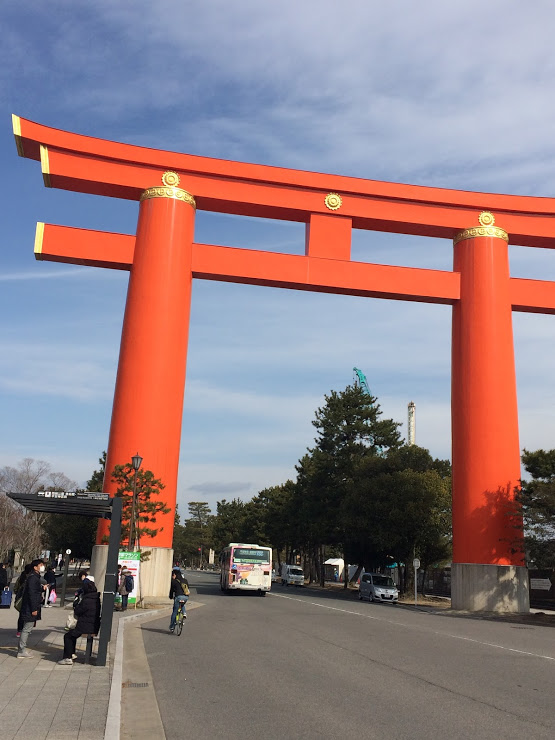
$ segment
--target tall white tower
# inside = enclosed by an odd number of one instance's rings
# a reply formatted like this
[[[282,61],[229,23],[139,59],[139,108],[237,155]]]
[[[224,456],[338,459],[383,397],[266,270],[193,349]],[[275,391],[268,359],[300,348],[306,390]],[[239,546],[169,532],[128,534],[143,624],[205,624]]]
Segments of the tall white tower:
[[[412,400],[408,405],[408,445],[415,445],[415,404]]]

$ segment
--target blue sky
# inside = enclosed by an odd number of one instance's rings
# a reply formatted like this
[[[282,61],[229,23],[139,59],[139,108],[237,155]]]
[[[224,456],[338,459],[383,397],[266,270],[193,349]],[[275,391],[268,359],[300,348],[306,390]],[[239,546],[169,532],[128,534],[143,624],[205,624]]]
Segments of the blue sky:
[[[526,5],[519,0],[457,3],[360,0],[342,4],[325,0],[211,2],[135,0],[84,2],[5,0],[0,6],[0,162],[1,166],[0,299],[0,466],[15,464],[24,457],[42,459],[81,484],[90,476],[107,441],[128,274],[34,261],[33,246],[36,221],[134,233],[139,204],[44,188],[38,163],[17,157],[10,114],[78,133],[167,150],[374,179],[460,189],[549,196],[555,195],[555,56],[552,33],[555,9],[548,0]],[[260,490],[294,477],[294,465],[314,440],[312,420],[326,393],[353,382],[353,365],[363,370],[384,414],[406,424],[408,401],[416,402],[416,441],[440,458],[450,457],[450,307],[195,281],[193,295],[178,497],[182,511],[188,501],[248,500]],[[521,448],[554,448],[555,317],[518,314],[514,316]],[[197,213],[196,241],[296,253],[304,252],[302,225]],[[355,231],[352,257],[359,261],[452,269],[452,244],[447,241]],[[510,247],[512,276],[555,280],[555,256],[546,250]]]

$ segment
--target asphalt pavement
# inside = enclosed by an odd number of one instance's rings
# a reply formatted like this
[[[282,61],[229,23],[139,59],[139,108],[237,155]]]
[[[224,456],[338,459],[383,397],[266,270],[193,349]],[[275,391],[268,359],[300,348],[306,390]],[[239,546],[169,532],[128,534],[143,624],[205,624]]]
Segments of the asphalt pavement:
[[[220,593],[217,575],[193,571],[187,573],[197,609],[191,610],[181,638],[167,633],[167,619],[151,620],[140,628],[164,735],[169,740],[190,736],[200,740],[354,738],[435,738],[490,740],[543,740],[555,736],[554,692],[555,678],[555,620],[529,624],[510,618],[455,614],[443,609],[358,602],[356,595],[276,585],[265,599],[248,593],[227,595]]]

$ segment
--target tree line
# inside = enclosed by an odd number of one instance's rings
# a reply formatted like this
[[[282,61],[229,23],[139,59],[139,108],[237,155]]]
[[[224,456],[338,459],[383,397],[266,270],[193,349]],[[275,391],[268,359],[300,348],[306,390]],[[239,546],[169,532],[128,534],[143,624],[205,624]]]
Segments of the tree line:
[[[218,552],[231,541],[253,542],[274,547],[278,565],[298,559],[311,581],[324,581],[324,561],[330,557],[343,557],[346,562],[359,565],[355,578],[362,569],[374,570],[397,564],[400,570],[401,588],[406,590],[410,584],[413,557],[418,557],[424,570],[450,562],[452,550],[451,506],[451,467],[449,461],[436,459],[425,448],[401,443],[398,421],[383,418],[377,399],[355,384],[340,392],[331,391],[312,422],[316,430],[315,443],[298,462],[296,479],[265,489],[246,502],[239,499],[218,501],[216,514],[212,514],[207,502],[190,502],[189,518],[182,523],[176,518],[174,549],[177,558],[191,565],[200,564],[200,552],[211,548]],[[516,501],[524,520],[526,554],[530,566],[546,569],[555,568],[555,450],[530,452],[525,449],[521,459],[530,478],[522,481],[516,492]],[[507,506],[507,516],[514,517],[514,507]]]
[[[427,449],[402,443],[398,422],[383,418],[377,399],[356,383],[341,392],[331,391],[312,422],[316,431],[314,444],[296,464],[296,479],[262,490],[247,502],[237,499],[218,501],[215,515],[206,502],[188,502],[188,517],[182,518],[176,507],[173,542],[175,559],[192,566],[207,564],[209,549],[217,553],[231,541],[253,542],[274,547],[277,563],[299,560],[311,581],[324,581],[324,560],[337,556],[368,571],[398,564],[402,590],[409,584],[412,559],[418,556],[424,569],[451,561],[451,470],[449,461],[433,458]],[[18,549],[27,560],[45,548],[60,552],[68,546],[77,557],[89,557],[95,540],[97,520],[75,516],[38,514],[24,509],[4,494],[9,491],[31,493],[41,490],[74,490],[77,485],[62,473],[53,472],[48,463],[26,458],[15,467],[0,468],[0,558],[6,560],[10,550]],[[516,499],[524,520],[527,558],[536,568],[555,568],[555,450],[523,451],[522,460],[530,479],[522,481]],[[140,532],[151,536],[157,533],[156,513],[168,510],[160,495],[164,485],[150,470],[137,471]],[[129,462],[116,467],[112,474],[124,503],[122,545],[128,535],[134,471]],[[104,452],[86,487],[90,491],[102,491],[106,456]]]
[[[177,556],[195,558],[201,543],[218,551],[231,541],[250,542],[273,546],[278,564],[299,559],[311,581],[324,581],[324,560],[335,555],[369,570],[398,564],[403,586],[408,576],[405,566],[417,554],[424,567],[449,560],[451,551],[451,518],[450,465],[448,461],[435,459],[422,447],[403,445],[399,431],[400,423],[384,418],[376,398],[355,383],[341,392],[331,391],[312,422],[316,430],[315,443],[298,462],[296,479],[263,490],[246,503],[239,499],[218,501],[216,515],[209,515],[206,502],[193,502],[196,508],[204,507],[204,521],[200,524],[198,516],[189,518],[184,525],[177,524],[174,548]]]

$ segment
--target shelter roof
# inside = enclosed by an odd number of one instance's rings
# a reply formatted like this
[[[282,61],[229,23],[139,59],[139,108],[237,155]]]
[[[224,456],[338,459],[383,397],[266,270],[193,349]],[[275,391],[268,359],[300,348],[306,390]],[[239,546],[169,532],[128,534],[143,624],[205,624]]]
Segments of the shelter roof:
[[[33,511],[47,513],[78,515],[82,516],[108,518],[112,510],[112,499],[109,493],[73,491],[41,491],[36,493],[29,494],[12,492],[6,493],[10,498],[26,508]]]

